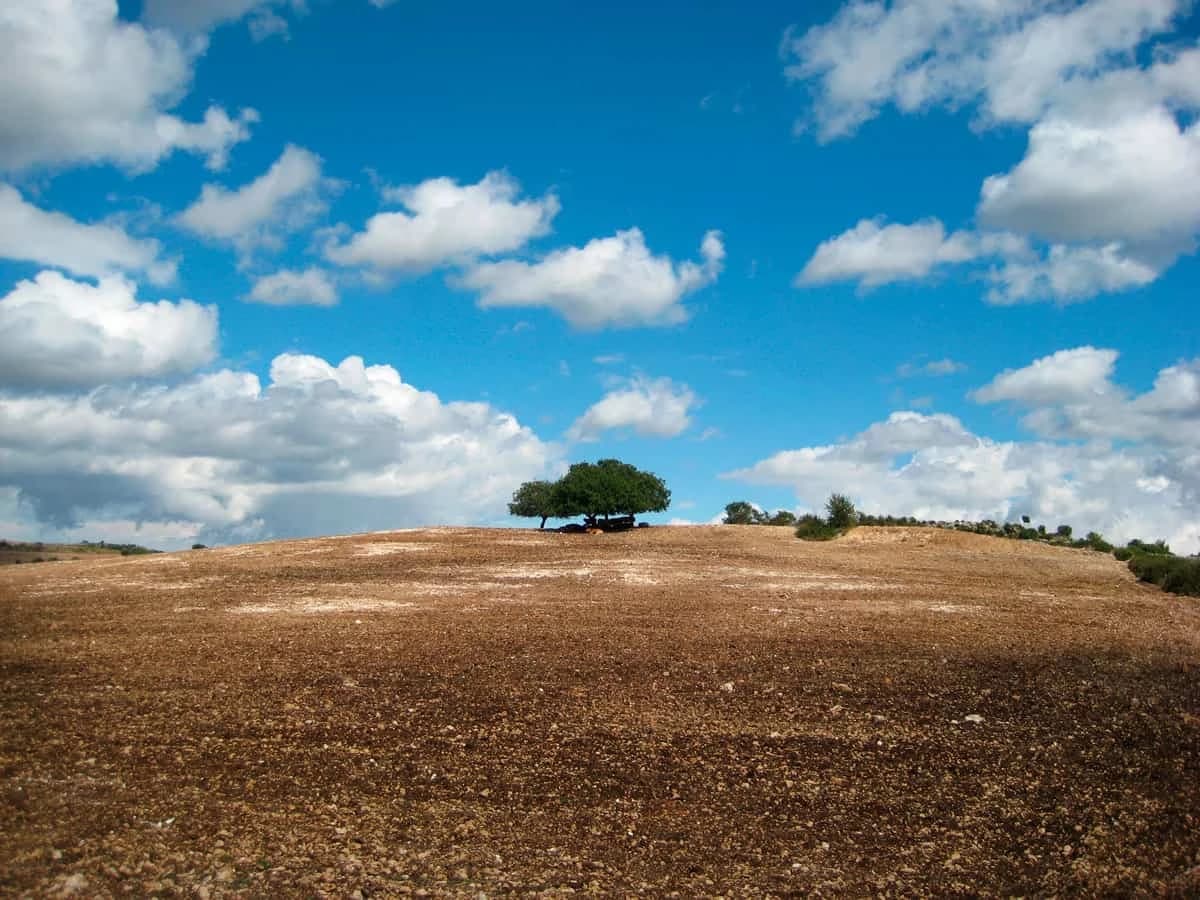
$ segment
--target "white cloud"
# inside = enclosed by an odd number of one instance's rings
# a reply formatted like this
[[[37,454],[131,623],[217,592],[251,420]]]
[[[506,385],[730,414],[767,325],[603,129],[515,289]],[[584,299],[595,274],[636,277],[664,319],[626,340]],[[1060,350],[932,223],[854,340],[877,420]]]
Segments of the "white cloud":
[[[168,28],[183,34],[203,34],[222,24],[234,22],[250,14],[249,26],[256,41],[274,34],[287,34],[287,23],[274,10],[286,6],[302,12],[305,7],[304,0],[144,0],[142,18],[148,25]]]
[[[328,306],[336,305],[338,296],[336,288],[326,272],[313,266],[302,271],[285,269],[256,279],[249,296],[253,301],[270,305],[305,305]]]
[[[1124,255],[1120,244],[1112,243],[1100,247],[1053,245],[1042,260],[1010,259],[987,275],[994,287],[987,293],[987,301],[995,305],[1004,305],[1051,300],[1064,304],[1089,299],[1101,293],[1115,293],[1147,285],[1158,277],[1159,271],[1149,264]]]
[[[959,232],[947,236],[943,224],[934,218],[908,225],[896,224],[884,225],[882,219],[862,219],[854,228],[821,243],[795,281],[799,287],[856,279],[864,290],[895,282],[924,279],[940,264],[965,262],[980,253],[972,236]]]
[[[780,452],[752,466],[722,476],[751,483],[791,486],[806,507],[817,511],[830,492],[846,493],[866,512],[945,520],[957,519],[1011,521],[1026,514],[1052,528],[1065,522],[1081,533],[1096,529],[1114,540],[1165,537],[1179,553],[1200,550],[1200,517],[1195,513],[1200,481],[1185,452],[1145,444],[1118,448],[1095,442],[1063,444],[1044,441],[997,441],[970,433],[954,417],[899,412],[845,442]]]
[[[520,185],[504,172],[490,172],[480,182],[464,186],[449,178],[434,178],[410,187],[385,189],[384,199],[400,203],[407,211],[381,212],[369,218],[365,230],[352,236],[346,244],[333,243],[325,250],[329,259],[339,264],[367,266],[382,270],[424,272],[444,265],[468,262],[476,258],[515,251],[533,239],[547,233],[560,208],[558,198],[550,193],[539,199],[519,199]]]
[[[1037,360],[1024,368],[1006,371],[997,376],[987,385],[973,392],[972,397],[981,402],[1013,401],[1029,405],[1047,405],[1090,398],[1107,393],[1118,355],[1116,351],[1085,346],[1079,348],[1063,350]]]
[[[668,378],[651,379],[637,376],[620,387],[609,392],[575,421],[567,433],[569,439],[575,441],[595,441],[605,431],[627,428],[642,436],[663,438],[677,436],[691,425],[690,411],[698,405],[698,397],[685,385],[677,384]]]
[[[512,260],[474,265],[457,280],[460,285],[481,292],[481,307],[548,307],[562,314],[575,328],[621,327],[674,324],[684,321],[688,315],[680,301],[687,294],[714,282],[722,268],[725,250],[719,231],[707,231],[701,243],[701,261],[676,263],[668,257],[652,255],[639,228],[631,228],[611,237],[594,239],[582,247],[570,247],[554,251],[535,263]]]
[[[890,283],[926,281],[943,269],[962,268],[993,285],[986,295],[987,302],[997,305],[1049,301],[1065,304],[1090,299],[1098,294],[1124,291],[1148,284],[1158,278],[1159,268],[1129,254],[1120,243],[1051,245],[1041,259],[1025,238],[1008,231],[984,232],[959,231],[947,236],[942,223],[934,218],[910,225],[882,225],[880,219],[863,220],[852,229],[822,243],[793,283],[802,288],[831,282],[856,281],[861,292]],[[980,269],[985,263],[991,266],[985,271]]]
[[[851,0],[825,25],[786,35],[782,49],[789,79],[809,85],[813,98],[811,121],[822,141],[847,136],[890,104],[906,114],[934,107],[975,107],[978,125],[1017,123],[1031,125],[1026,156],[1008,172],[992,175],[983,182],[976,214],[981,242],[1000,230],[1015,240],[1040,239],[1051,246],[1022,252],[980,245],[978,256],[1003,257],[1003,265],[985,276],[994,286],[987,299],[998,304],[1051,300],[1066,304],[1151,283],[1182,254],[1195,251],[1200,225],[1200,48],[1188,34],[1172,47],[1165,42],[1190,8],[1189,0],[1085,0],[1064,5],[1041,0],[899,0],[891,4]],[[830,253],[827,280],[858,279],[861,286],[927,277],[939,261],[937,234],[905,235],[893,269],[887,248],[870,247],[870,232],[856,240],[852,232],[821,246]],[[814,260],[803,284],[820,281],[822,259]]]
[[[152,169],[162,157],[177,149],[203,154],[212,169],[224,166],[229,147],[249,137],[249,127],[258,117],[251,109],[234,118],[219,107],[210,107],[200,122],[188,122],[168,112],[182,100],[190,85],[196,45],[187,49],[166,32],[119,20],[116,0],[41,0],[30,3],[8,3],[0,13],[0,169],[12,170],[110,162],[132,170]]]
[[[193,378],[175,387],[105,387],[83,396],[3,396],[0,411],[0,482],[18,489],[26,512],[52,528],[83,522],[193,523],[203,542],[308,534],[341,533],[410,525],[501,520],[512,489],[526,479],[551,476],[562,468],[557,446],[544,443],[511,416],[483,403],[445,402],[404,382],[391,366],[367,366],[355,356],[335,366],[315,357],[285,354],[274,359],[266,387],[254,374],[225,370]]]
[[[983,184],[978,215],[984,226],[1013,229],[1059,241],[1123,241],[1175,247],[1190,242],[1200,226],[1200,125],[1182,130],[1173,115],[1163,108],[1150,108],[1116,121],[1095,124],[1048,118],[1031,129],[1027,155],[1010,173],[988,177]]]
[[[336,183],[321,176],[321,159],[310,151],[289,144],[264,174],[238,189],[232,190],[213,184],[204,185],[199,198],[178,216],[179,222],[191,231],[209,238],[232,242],[244,251],[258,245],[278,248],[281,234],[299,229],[326,209],[326,196]]]
[[[119,277],[104,278],[96,285],[73,281],[56,272],[45,271],[31,281],[22,281],[0,301],[0,384],[24,388],[61,387],[87,387],[113,380],[159,376],[190,371],[214,358],[217,341],[217,313],[215,307],[204,307],[189,301],[137,302],[134,285]]]
[[[1114,350],[1088,347],[1060,351],[1020,369],[1007,371],[971,395],[974,400],[985,403],[1006,401],[1030,410],[1023,424],[1046,438],[1151,442],[1164,446],[1200,448],[1200,360],[1182,362],[1160,371],[1151,391],[1133,397],[1111,379],[1119,353]]]
[[[161,259],[161,246],[156,240],[131,238],[122,228],[108,224],[83,224],[62,213],[43,210],[27,202],[14,187],[0,183],[0,257],[63,268],[77,275],[99,277],[120,272],[144,273],[152,283],[169,283],[175,277],[176,263]]]
[[[984,121],[996,122],[1034,122],[1059,101],[1069,85],[1077,95],[1081,84],[1122,65],[1147,38],[1170,30],[1186,4],[1180,0],[1088,0],[1066,9],[1057,4],[1024,0],[899,0],[889,5],[868,0],[855,0],[842,6],[830,22],[802,33],[787,32],[782,47],[788,79],[809,84],[813,93],[812,120],[822,141],[847,136],[891,103],[906,114],[942,104],[953,108],[978,101]],[[1168,87],[1179,82],[1177,75],[1156,75]]]
[[[924,376],[941,377],[960,373],[968,369],[965,364],[949,358],[945,358],[937,360],[932,360],[922,363],[904,363],[899,366],[896,373],[899,378],[906,378]]]

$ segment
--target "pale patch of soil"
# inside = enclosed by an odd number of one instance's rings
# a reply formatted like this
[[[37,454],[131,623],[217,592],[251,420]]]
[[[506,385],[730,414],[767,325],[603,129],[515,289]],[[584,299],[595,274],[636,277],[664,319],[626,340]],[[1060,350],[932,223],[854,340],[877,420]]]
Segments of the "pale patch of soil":
[[[833,543],[800,543],[783,527],[658,528],[601,536],[438,528],[0,570],[0,895],[283,897],[542,895],[819,896],[1200,895],[1200,604],[1137,584],[1124,565],[1100,554],[928,529],[858,529]]]

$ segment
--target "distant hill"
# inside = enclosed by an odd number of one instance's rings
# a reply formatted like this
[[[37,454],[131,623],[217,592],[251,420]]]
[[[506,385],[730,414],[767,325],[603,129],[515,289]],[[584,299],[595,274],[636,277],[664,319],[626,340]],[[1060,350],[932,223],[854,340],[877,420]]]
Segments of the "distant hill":
[[[0,565],[22,563],[31,563],[94,558],[101,556],[128,556],[158,553],[160,551],[133,544],[116,544],[104,542],[60,543],[32,542],[13,541],[0,539]]]

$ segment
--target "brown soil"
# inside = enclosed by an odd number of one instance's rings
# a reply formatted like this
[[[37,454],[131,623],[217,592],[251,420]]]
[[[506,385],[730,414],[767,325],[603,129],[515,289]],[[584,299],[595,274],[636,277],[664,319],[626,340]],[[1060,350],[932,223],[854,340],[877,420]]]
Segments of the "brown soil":
[[[0,894],[354,896],[605,893],[660,895],[1200,894],[1200,603],[1136,584],[1123,565],[1101,554],[931,530],[861,528],[834,543],[803,544],[782,528],[721,526],[573,536],[523,531],[432,529],[159,555],[7,567],[0,574]]]

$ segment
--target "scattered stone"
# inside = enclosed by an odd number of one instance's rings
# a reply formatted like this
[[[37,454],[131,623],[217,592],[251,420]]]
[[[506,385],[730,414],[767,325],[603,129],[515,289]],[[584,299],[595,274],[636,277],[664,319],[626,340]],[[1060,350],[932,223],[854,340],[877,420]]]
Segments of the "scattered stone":
[[[982,724],[984,721],[984,717],[978,714],[970,714],[963,717],[963,721],[974,724]]]

